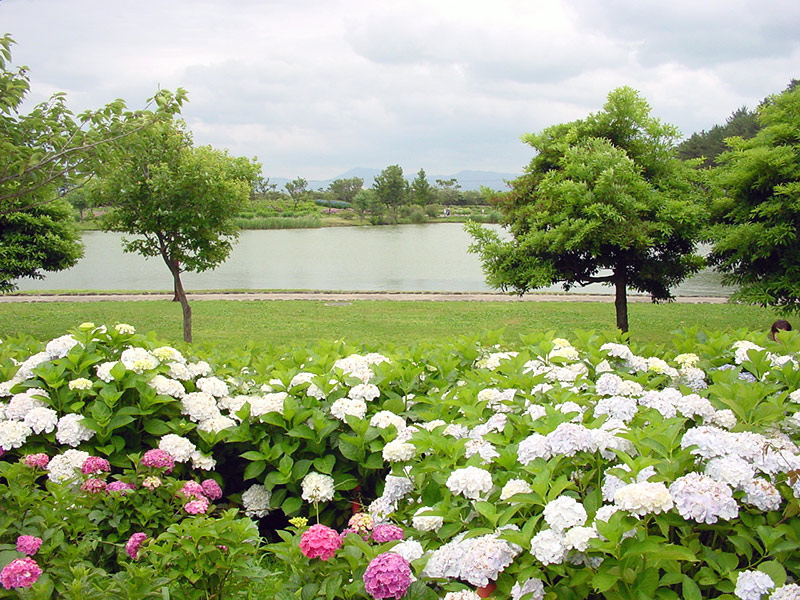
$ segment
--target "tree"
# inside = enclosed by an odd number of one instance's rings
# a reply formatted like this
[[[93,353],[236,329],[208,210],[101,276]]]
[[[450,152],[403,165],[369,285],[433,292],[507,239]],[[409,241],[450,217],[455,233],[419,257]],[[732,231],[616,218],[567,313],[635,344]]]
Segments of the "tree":
[[[411,193],[414,203],[423,206],[427,206],[433,202],[433,189],[428,181],[424,169],[420,169],[416,177],[411,184]]]
[[[714,244],[708,260],[723,274],[723,284],[740,286],[732,298],[745,302],[765,306],[774,306],[787,313],[800,310],[800,152],[800,87],[791,85],[782,93],[772,97],[760,106],[758,116],[761,129],[752,139],[736,137],[727,140],[729,150],[718,157],[720,164],[714,178],[717,192],[712,209],[712,225],[707,238]]]
[[[181,273],[185,271],[200,272],[214,268],[226,260],[238,235],[232,218],[248,199],[259,178],[260,164],[244,158],[233,158],[208,146],[193,147],[190,134],[180,122],[158,124],[131,137],[117,160],[115,170],[104,179],[98,189],[112,209],[105,217],[103,229],[131,234],[139,237],[123,240],[124,252],[137,252],[146,257],[161,257],[172,274],[177,299],[182,305],[184,341],[192,342],[192,325],[191,310],[181,280]]]
[[[701,268],[704,260],[693,252],[706,212],[704,192],[695,166],[675,158],[676,128],[650,116],[650,106],[632,89],[625,87],[611,91],[602,111],[575,122],[556,125],[524,138],[538,151],[523,176],[511,183],[512,190],[503,196],[499,206],[512,238],[504,242],[496,233],[471,222],[466,227],[475,240],[470,250],[479,254],[490,285],[520,293],[561,282],[565,290],[595,282],[615,286],[616,326],[625,333],[628,329],[627,287],[650,294],[654,301],[672,299],[670,288]]]
[[[14,211],[0,215],[0,292],[14,291],[17,287],[13,280],[23,277],[43,279],[42,271],[50,272],[63,270],[74,266],[83,254],[83,247],[80,240],[80,236],[72,216],[72,206],[65,200],[59,199],[20,211]]]
[[[333,181],[329,186],[329,190],[334,196],[336,200],[343,202],[352,203],[354,198],[363,187],[363,178],[353,177],[354,178],[338,179]]]
[[[284,186],[293,202],[293,208],[297,208],[298,203],[306,198],[308,194],[308,181],[298,176],[297,178],[284,184]]]
[[[85,111],[76,118],[66,105],[64,93],[57,93],[46,102],[38,104],[27,114],[19,114],[30,87],[26,68],[9,69],[13,39],[7,34],[0,38],[0,213],[6,214],[26,210],[54,200],[104,168],[115,143],[161,119],[171,119],[179,110],[186,97],[185,91],[180,89],[175,95],[164,89],[149,100],[157,109],[132,112],[127,110],[123,100],[117,100],[96,111]]]
[[[159,92],[152,100],[158,106],[155,111],[127,112],[123,100],[117,100],[96,111],[87,111],[76,117],[69,111],[64,94],[60,93],[37,105],[27,115],[20,112],[30,88],[26,67],[10,68],[12,39],[8,34],[0,37],[0,291],[10,291],[16,288],[13,279],[24,277],[42,278],[42,271],[59,271],[75,265],[83,251],[69,204],[59,198],[82,184],[104,168],[116,142],[178,111],[185,98],[183,89],[174,95],[166,91]]]
[[[374,178],[373,188],[380,202],[393,211],[394,221],[397,222],[397,208],[407,202],[407,197],[408,185],[403,176],[403,169],[398,165],[391,165],[384,169],[379,175]]]
[[[707,132],[703,131],[694,134],[678,146],[678,157],[684,159],[702,158],[704,167],[712,167],[717,165],[717,156],[726,150],[725,139],[734,136],[749,138],[755,135],[759,128],[755,112],[742,106],[731,114],[724,125],[716,125]]]
[[[460,204],[460,189],[461,187],[456,178],[452,178],[448,179],[436,179],[435,182],[437,187],[436,191],[439,203],[447,205],[453,205]]]

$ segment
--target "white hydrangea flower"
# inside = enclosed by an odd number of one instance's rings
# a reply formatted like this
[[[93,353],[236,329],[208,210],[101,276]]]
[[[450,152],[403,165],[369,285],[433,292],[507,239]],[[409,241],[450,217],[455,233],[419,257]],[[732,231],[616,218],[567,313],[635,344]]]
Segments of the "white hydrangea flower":
[[[674,505],[673,499],[666,485],[662,482],[637,481],[626,485],[616,490],[613,497],[615,505],[620,509],[625,510],[634,515],[641,516],[665,512],[672,509]]]
[[[589,547],[589,541],[599,537],[598,533],[593,527],[577,526],[567,530],[564,535],[564,542],[567,549],[581,552],[585,552]]]
[[[198,430],[206,432],[217,433],[229,428],[237,426],[237,422],[229,417],[219,414],[212,417],[198,421]]]
[[[370,420],[370,426],[385,430],[391,426],[394,426],[397,431],[400,431],[406,427],[406,422],[404,418],[390,411],[383,410],[376,413]]]
[[[49,462],[47,468],[48,474],[48,478],[55,483],[63,483],[79,477],[81,468],[86,459],[90,456],[89,453],[73,449],[68,449],[64,453],[54,456]]]
[[[366,402],[369,402],[376,399],[380,396],[380,391],[376,385],[367,383],[361,383],[350,389],[347,396],[354,399],[359,399]]]
[[[496,580],[499,574],[512,563],[514,558],[522,549],[518,546],[498,537],[498,534],[488,534],[482,536],[466,539],[461,542],[465,550],[460,565],[459,577],[473,585],[480,587],[488,585],[490,581]]]
[[[73,336],[68,334],[54,339],[46,344],[45,351],[51,360],[62,358],[68,355],[72,348],[78,345],[82,345]]]
[[[402,476],[395,476],[390,474],[385,477],[384,489],[381,497],[390,501],[395,502],[407,496],[414,488],[414,484],[408,477]]]
[[[447,427],[448,425],[444,420],[440,419],[436,419],[423,423],[417,423],[421,428],[429,432],[433,432],[436,428],[441,427]]]
[[[28,437],[32,434],[32,428],[23,422],[14,420],[0,420],[0,448],[6,451],[23,446]]]
[[[711,422],[712,424],[729,430],[733,428],[737,425],[737,419],[734,412],[729,409],[720,409],[722,410],[717,410],[711,418]]]
[[[517,494],[530,494],[532,490],[531,486],[525,481],[521,479],[515,478],[508,481],[501,490],[500,495],[500,500],[505,501]]]
[[[334,479],[330,476],[314,472],[309,472],[303,479],[301,484],[302,492],[301,496],[304,501],[313,503],[322,502],[326,502],[332,500],[334,496]]]
[[[716,412],[716,410],[707,398],[703,398],[697,394],[690,394],[683,397],[681,401],[676,404],[676,408],[684,417],[691,418],[695,416],[699,416],[706,420],[712,420]]]
[[[260,518],[265,516],[269,513],[270,509],[271,491],[266,489],[262,484],[252,484],[242,495],[242,503],[247,516]]]
[[[580,357],[579,352],[575,348],[570,345],[557,347],[551,350],[547,357],[548,360],[559,358],[569,360],[578,360]]]
[[[78,378],[69,381],[68,385],[68,389],[72,390],[85,391],[92,389],[92,383],[89,379],[83,378]]]
[[[153,388],[158,394],[165,395],[175,398],[183,398],[186,394],[183,384],[178,380],[167,377],[161,374],[156,374],[148,383],[149,387]]]
[[[751,350],[758,351],[763,351],[764,348],[747,340],[741,340],[733,343],[734,353],[734,361],[738,366],[749,359],[748,354]]]
[[[188,381],[193,379],[193,376],[186,364],[179,362],[171,362],[166,365],[169,367],[168,376],[174,379],[182,381]]]
[[[492,489],[493,485],[491,473],[483,469],[472,466],[454,470],[449,476],[445,484],[451,492],[455,494],[461,494],[467,498],[475,500],[486,494]]]
[[[48,407],[43,407],[39,406],[32,409],[25,415],[24,422],[36,434],[53,432],[58,422],[58,417],[56,411]]]
[[[114,379],[111,373],[112,368],[118,364],[118,361],[108,361],[100,364],[95,367],[95,371],[98,378],[106,383],[111,383]]]
[[[12,379],[15,383],[27,380],[33,378],[33,370],[44,363],[50,361],[51,357],[46,351],[42,351],[31,356],[21,363],[16,373]]]
[[[35,396],[49,397],[46,391],[39,388],[30,388],[24,392],[13,395],[9,402],[5,408],[5,417],[12,420],[23,420],[29,412],[35,408],[42,407],[47,407],[48,403]]]
[[[530,553],[540,562],[544,565],[555,564],[561,564],[566,558],[568,551],[563,534],[550,529],[539,531],[531,540],[531,546]]]
[[[141,374],[148,370],[156,368],[159,364],[158,359],[145,349],[138,347],[129,347],[121,353],[120,361],[128,370],[138,374]]]
[[[546,523],[555,531],[562,532],[567,529],[583,525],[586,521],[587,517],[587,513],[582,504],[570,496],[563,495],[547,503],[543,512],[543,517]]]
[[[198,391],[185,394],[181,400],[182,413],[188,416],[192,421],[197,422],[215,418],[221,414],[213,396],[205,392]]]
[[[738,516],[738,505],[733,497],[731,488],[725,484],[714,480],[710,477],[696,472],[692,472],[677,479],[670,485],[669,490],[678,511],[684,519],[710,524],[716,523],[718,519],[728,520]]]
[[[163,363],[175,362],[181,364],[186,364],[186,359],[181,352],[174,348],[169,346],[162,346],[152,350],[152,354]]]
[[[365,417],[367,410],[367,405],[365,401],[361,399],[347,398],[341,398],[333,402],[330,408],[331,415],[340,420],[346,423],[346,416],[351,416],[361,420]]]
[[[288,395],[286,392],[273,392],[249,398],[250,408],[250,415],[254,418],[270,412],[276,412],[283,415],[284,403]]]
[[[208,362],[200,360],[196,362],[190,363],[186,363],[186,368],[190,374],[190,378],[193,379],[200,377],[205,377],[211,375],[212,369]]]
[[[63,416],[59,419],[57,424],[56,439],[59,443],[68,445],[76,448],[81,442],[90,440],[96,433],[80,423],[85,419],[82,415],[71,413]]]
[[[745,483],[742,488],[745,493],[744,502],[752,505],[765,512],[777,510],[781,507],[782,499],[781,494],[771,482],[758,478]]]
[[[196,450],[191,453],[190,458],[193,468],[208,471],[214,470],[216,466],[216,461],[213,457],[205,455]]]
[[[754,570],[743,571],[738,574],[735,587],[734,594],[742,600],[760,600],[763,594],[768,593],[770,589],[774,588],[775,584],[769,575],[763,572]]]
[[[197,389],[216,398],[227,396],[229,393],[228,385],[223,381],[217,377],[202,377],[197,379],[196,384]]]
[[[546,437],[537,433],[533,433],[519,443],[517,451],[517,457],[519,462],[525,466],[537,458],[542,458],[548,461],[552,456],[548,446]]]
[[[415,445],[397,440],[394,440],[387,443],[382,450],[382,457],[388,462],[401,462],[408,461],[414,458],[416,454],[416,450]]]
[[[548,450],[553,455],[573,456],[581,451],[593,451],[596,449],[594,445],[591,433],[587,428],[582,425],[573,423],[562,423],[552,432],[546,436]]]
[[[175,434],[166,434],[159,440],[159,449],[166,451],[178,462],[185,462],[189,461],[196,450],[195,445],[189,440]]]
[[[451,436],[456,439],[463,439],[469,436],[469,430],[466,426],[459,424],[448,424],[443,433],[443,435]]]
[[[437,531],[443,525],[444,521],[443,517],[434,515],[424,515],[424,513],[433,511],[432,507],[424,506],[418,509],[412,518],[412,527],[420,531],[428,532],[433,531]]]
[[[485,464],[500,456],[494,445],[483,439],[479,438],[480,439],[470,439],[465,446],[465,456],[468,458],[476,454],[480,456],[483,464]]]
[[[734,488],[740,488],[746,483],[750,482],[755,476],[755,470],[753,466],[739,456],[729,456],[715,457],[708,461],[705,468],[705,474],[714,479],[725,483]]]
[[[424,553],[424,551],[420,542],[412,539],[407,539],[391,547],[391,552],[399,555],[406,559],[409,563],[422,557]]]
[[[135,334],[135,327],[128,324],[123,323],[119,323],[114,326],[114,328],[117,332],[122,335],[131,335]]]
[[[594,408],[594,415],[599,416],[606,415],[614,419],[618,419],[626,423],[630,422],[636,415],[638,408],[636,400],[632,398],[624,396],[617,395],[615,396],[608,396],[603,398],[598,401]]]
[[[674,360],[680,367],[685,368],[694,367],[699,361],[699,356],[693,353],[684,353],[676,356]]]
[[[776,588],[775,591],[770,595],[769,600],[800,600],[800,585],[792,583]]]
[[[533,594],[527,597],[531,600],[543,600],[545,592],[543,580],[536,578],[527,579],[521,586],[517,581],[511,589],[511,600],[521,600],[522,597],[528,594]]]
[[[536,404],[532,404],[526,408],[526,412],[530,417],[531,419],[535,421],[542,418],[546,416],[546,410],[543,406]]]

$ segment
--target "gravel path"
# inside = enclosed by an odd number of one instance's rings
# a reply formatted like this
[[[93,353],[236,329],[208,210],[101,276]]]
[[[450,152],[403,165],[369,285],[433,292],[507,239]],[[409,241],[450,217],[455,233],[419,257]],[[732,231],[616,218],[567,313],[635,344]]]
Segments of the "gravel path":
[[[615,300],[613,294],[562,294],[532,293],[521,296],[498,293],[448,293],[372,292],[345,292],[306,291],[302,292],[217,292],[188,293],[189,301],[209,300],[265,301],[286,300],[315,300],[327,302],[347,302],[362,300],[426,301],[472,301],[517,302],[602,302],[611,303]],[[144,293],[126,294],[105,293],[101,294],[9,294],[0,296],[0,302],[26,302],[30,303],[53,302],[142,301],[171,300],[173,294]],[[727,302],[727,297],[682,296],[674,300],[679,303],[708,303],[719,304]],[[650,297],[645,295],[628,295],[628,303],[650,302]]]

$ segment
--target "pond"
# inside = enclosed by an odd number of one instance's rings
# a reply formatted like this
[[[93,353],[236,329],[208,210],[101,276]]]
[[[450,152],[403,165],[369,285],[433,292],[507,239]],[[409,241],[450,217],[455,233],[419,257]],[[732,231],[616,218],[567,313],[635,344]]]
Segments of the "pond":
[[[244,231],[228,260],[215,270],[198,274],[185,272],[183,280],[187,290],[238,289],[265,289],[373,291],[440,291],[469,292],[492,291],[485,281],[478,257],[467,251],[472,239],[458,222],[437,224],[281,230]],[[172,286],[170,274],[161,260],[122,253],[120,233],[87,232],[82,236],[86,247],[85,255],[75,267],[66,271],[48,274],[44,280],[18,280],[20,290],[169,290]],[[675,289],[679,295],[710,296],[726,296],[731,292],[720,285],[720,275],[706,270]],[[576,293],[614,293],[608,286],[593,285],[578,289]],[[549,290],[561,290],[558,285]]]

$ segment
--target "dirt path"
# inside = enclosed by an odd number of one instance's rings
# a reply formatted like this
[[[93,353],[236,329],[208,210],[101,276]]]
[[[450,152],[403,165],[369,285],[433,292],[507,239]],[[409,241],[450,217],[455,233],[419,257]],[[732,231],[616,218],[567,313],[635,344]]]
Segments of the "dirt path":
[[[216,300],[259,301],[292,300],[314,300],[328,302],[348,302],[360,300],[427,301],[557,302],[603,302],[610,303],[614,301],[614,295],[584,294],[562,294],[532,293],[521,296],[498,293],[423,292],[419,293],[405,292],[345,292],[306,291],[302,292],[218,292],[188,293],[189,301]],[[173,294],[142,293],[127,294],[104,293],[100,294],[12,294],[0,296],[0,303],[19,302],[37,303],[48,302],[146,301],[171,300]],[[721,304],[728,300],[724,297],[682,296],[674,300],[679,303],[706,303]],[[628,303],[650,302],[650,297],[643,295],[628,295]]]

